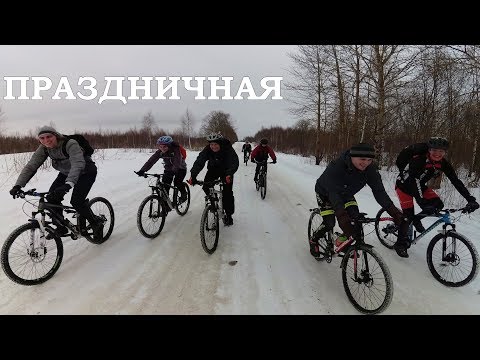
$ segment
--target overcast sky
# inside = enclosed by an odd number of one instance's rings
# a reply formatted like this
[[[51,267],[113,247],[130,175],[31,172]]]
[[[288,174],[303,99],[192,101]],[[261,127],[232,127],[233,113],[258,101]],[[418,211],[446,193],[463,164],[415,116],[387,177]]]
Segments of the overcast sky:
[[[4,114],[2,128],[7,134],[18,133],[22,134],[39,126],[53,122],[59,131],[66,133],[99,129],[122,130],[141,126],[141,119],[151,110],[158,126],[166,130],[173,130],[179,127],[180,119],[188,109],[193,116],[197,131],[202,120],[210,111],[219,110],[230,114],[240,138],[254,134],[264,126],[292,126],[297,120],[286,110],[292,106],[285,98],[284,84],[288,77],[287,71],[293,64],[287,53],[296,51],[297,46],[269,45],[116,45],[1,45],[0,50],[0,107]],[[124,104],[118,100],[108,100],[98,103],[105,90],[105,76],[149,76],[234,77],[231,86],[231,95],[235,96],[244,77],[249,77],[256,95],[260,96],[264,91],[259,82],[263,77],[282,77],[281,95],[284,100],[272,100],[273,93],[265,100],[248,100],[245,92],[242,100],[194,100],[195,92],[186,91],[182,81],[179,85],[180,100],[168,99],[170,92],[166,93],[167,100],[129,100]],[[45,76],[52,80],[51,90],[42,92],[43,100],[5,100],[7,85],[5,76]],[[78,91],[87,97],[90,93],[77,84],[81,76],[90,76],[96,78],[98,95],[92,100],[83,100],[78,97]],[[61,100],[51,100],[62,76],[66,77],[76,99],[66,100],[66,93],[60,93]],[[27,84],[28,98],[33,97],[33,83],[30,79]],[[210,85],[206,82],[204,86],[206,98],[210,95]],[[152,83],[152,98],[157,95],[154,79]],[[16,98],[20,95],[18,82],[13,93]],[[130,96],[129,87],[125,87],[124,96]],[[137,94],[141,98],[144,94],[141,89]],[[223,96],[223,91],[219,91],[218,96]],[[163,86],[170,84],[168,79]],[[109,94],[114,95],[113,87]]]

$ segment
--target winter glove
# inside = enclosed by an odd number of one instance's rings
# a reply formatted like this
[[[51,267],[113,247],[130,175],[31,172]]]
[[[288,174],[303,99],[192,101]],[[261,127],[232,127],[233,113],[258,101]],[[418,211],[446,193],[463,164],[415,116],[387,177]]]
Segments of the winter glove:
[[[225,179],[226,183],[226,184],[230,184],[232,181],[232,177],[229,175],[227,175]]]
[[[469,201],[465,207],[464,211],[468,213],[470,213],[478,209],[480,206],[478,202],[474,200],[474,201]]]
[[[402,222],[406,222],[407,220],[406,216],[393,204],[391,204],[386,210],[389,215],[392,216],[395,225],[399,226]]]
[[[53,192],[54,196],[58,198],[65,196],[66,193],[71,189],[71,185],[67,184],[64,184],[54,189]]]
[[[141,177],[145,177],[145,172],[142,170],[138,170],[140,171],[134,171],[137,175]]]
[[[276,158],[275,161],[274,159],[272,163],[275,164],[276,164],[277,160],[276,162]]]
[[[20,195],[21,191],[21,186],[17,185],[15,185],[9,192],[12,196],[14,199]]]
[[[430,205],[423,205],[421,214],[422,213],[426,215],[433,215],[437,213],[438,213],[438,209],[434,206]]]

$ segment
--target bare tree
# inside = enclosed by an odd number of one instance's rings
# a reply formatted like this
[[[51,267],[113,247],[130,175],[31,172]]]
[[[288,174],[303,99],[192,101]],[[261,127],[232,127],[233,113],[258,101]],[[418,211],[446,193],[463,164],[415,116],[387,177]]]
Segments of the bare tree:
[[[238,138],[235,127],[231,118],[230,115],[221,111],[212,111],[203,119],[202,124],[200,128],[200,136],[206,136],[211,133],[219,132],[225,137],[232,141],[232,143],[238,141]]]
[[[194,121],[193,116],[192,116],[187,108],[185,115],[183,116],[181,120],[181,124],[182,134],[187,137],[188,137],[189,147],[190,149],[191,147],[191,138],[193,135]]]
[[[150,148],[153,148],[152,142],[153,138],[153,133],[156,132],[156,125],[154,117],[151,111],[149,111],[142,119],[142,130],[148,138],[148,143]]]

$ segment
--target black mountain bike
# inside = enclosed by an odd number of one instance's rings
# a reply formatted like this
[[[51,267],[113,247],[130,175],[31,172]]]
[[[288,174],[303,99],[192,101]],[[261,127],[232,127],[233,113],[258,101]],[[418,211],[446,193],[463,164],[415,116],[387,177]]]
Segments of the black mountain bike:
[[[186,195],[186,199],[181,199],[181,193],[179,188],[172,185],[166,184],[161,181],[163,174],[153,174],[145,173],[144,178],[151,177],[156,179],[155,184],[149,184],[152,194],[148,196],[140,203],[137,214],[137,225],[139,230],[142,235],[148,238],[154,238],[159,235],[163,229],[166,217],[170,210],[175,209],[178,215],[182,216],[186,214],[189,208],[190,202],[190,188],[186,182],[181,183],[185,190]],[[169,196],[168,191],[169,188],[173,189],[173,194]]]
[[[261,166],[258,173],[258,177],[256,183],[256,190],[258,191],[260,190],[261,199],[265,199],[266,195],[267,187],[267,164],[274,164],[274,162],[260,161],[256,161],[255,159],[255,163],[261,164]]]
[[[74,240],[84,236],[90,243],[101,244],[109,238],[113,230],[114,224],[114,213],[113,208],[109,201],[102,197],[96,197],[90,200],[86,200],[97,220],[103,222],[103,236],[100,240],[95,238],[88,220],[82,218],[73,207],[48,203],[45,199],[49,192],[35,192],[36,188],[26,191],[21,191],[18,197],[23,198],[31,196],[40,198],[37,204],[25,199],[26,203],[34,205],[38,210],[32,212],[29,222],[15,229],[8,237],[3,245],[0,256],[2,268],[9,279],[21,285],[34,285],[43,283],[52,277],[60,267],[63,257],[63,245],[60,234],[51,226],[54,218],[55,223],[66,227],[70,232],[63,236],[70,237]],[[53,209],[61,209],[67,214],[73,214],[72,219],[76,219],[76,225],[67,218],[60,217]]]
[[[360,236],[357,240],[352,239],[346,240],[342,247],[337,249],[334,245],[335,240],[333,230],[326,233],[325,237],[319,239],[318,242],[320,250],[320,255],[316,260],[331,263],[333,257],[338,256],[343,257],[340,266],[342,270],[342,279],[345,291],[349,300],[352,304],[359,312],[367,314],[377,314],[382,312],[390,305],[393,295],[393,281],[389,270],[385,262],[373,248],[373,246],[365,243],[364,239],[363,224],[375,223],[376,218],[367,218],[365,213],[360,213],[357,221],[362,224],[362,228]],[[323,225],[323,220],[319,208],[310,209],[311,213],[308,224],[308,236],[309,242],[315,231],[318,231]]]
[[[225,213],[223,207],[222,197],[223,183],[222,179],[218,179],[210,182],[206,182],[197,180],[195,183],[202,186],[205,185],[209,186],[209,195],[205,195],[205,207],[202,214],[200,226],[200,234],[202,247],[207,254],[212,254],[217,248],[219,236],[219,220],[222,219],[225,225]],[[215,186],[219,186],[216,190]]]
[[[458,209],[444,209],[432,214],[425,214],[421,212],[415,215],[418,220],[427,217],[436,217],[438,219],[422,233],[417,235],[413,228],[413,222],[410,223],[408,234],[408,239],[411,244],[415,244],[428,233],[443,223],[442,230],[431,239],[427,249],[426,258],[428,267],[434,278],[445,286],[454,287],[464,286],[474,280],[477,275],[479,267],[478,265],[479,257],[477,250],[471,241],[463,235],[457,232],[455,223],[465,212],[465,208]],[[377,236],[381,243],[388,248],[393,249],[393,246],[397,240],[398,230],[392,219],[384,209],[380,209],[376,217],[375,228]],[[455,218],[450,215],[456,212],[460,212],[459,216]]]

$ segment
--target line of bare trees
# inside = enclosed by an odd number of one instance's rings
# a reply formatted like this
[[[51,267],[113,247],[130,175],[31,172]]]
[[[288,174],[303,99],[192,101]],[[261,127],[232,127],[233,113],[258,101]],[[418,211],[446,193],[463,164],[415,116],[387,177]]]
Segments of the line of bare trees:
[[[449,158],[456,168],[464,167],[477,183],[480,176],[480,162],[478,158],[478,140],[480,120],[480,45],[458,46],[431,46],[377,45],[300,45],[297,52],[288,55],[294,63],[290,70],[293,80],[286,84],[287,97],[292,103],[291,113],[301,120],[292,128],[283,130],[287,133],[297,132],[302,135],[293,143],[302,143],[300,152],[315,155],[317,164],[327,155],[331,155],[358,142],[370,142],[375,146],[381,166],[391,166],[398,152],[409,143],[425,141],[431,136],[445,136],[451,143]],[[281,133],[280,128],[270,129],[271,133]]]

